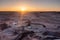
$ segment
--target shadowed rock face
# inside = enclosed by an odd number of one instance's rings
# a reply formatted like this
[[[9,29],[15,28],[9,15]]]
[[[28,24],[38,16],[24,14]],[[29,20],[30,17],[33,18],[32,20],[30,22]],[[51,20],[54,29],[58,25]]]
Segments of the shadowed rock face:
[[[0,30],[3,30],[9,28],[9,26],[5,23],[1,24],[0,25]]]
[[[47,26],[48,29],[49,27],[52,28],[56,28],[56,26],[60,26],[60,12],[30,12],[23,16],[23,19],[29,19],[32,23],[43,24],[46,26]],[[20,21],[20,14],[16,12],[0,12],[0,19],[2,22],[10,20],[16,21]]]
[[[36,12],[30,12],[32,13],[28,13],[28,14],[24,16],[24,18],[31,19],[36,19],[37,23],[39,21],[37,20],[44,22],[54,24],[60,24],[60,13],[58,12],[42,12],[44,13]],[[13,18],[17,18],[18,16],[18,19],[20,15],[16,12],[0,12],[0,20],[8,20]]]
[[[24,19],[28,19],[31,20],[32,23],[43,24],[46,26],[48,27],[46,28],[57,28],[55,27],[60,26],[60,15],[59,17],[60,13],[59,15],[60,12],[41,12],[43,13],[39,12],[31,12],[26,15],[24,15]]]
[[[19,18],[20,15],[16,12],[0,12],[0,20],[3,21],[15,20]]]
[[[53,24],[60,24],[60,15],[59,17],[60,14],[58,13],[35,13],[36,18],[38,16],[39,19],[42,19],[39,21],[42,21]]]
[[[60,15],[59,17],[60,14],[58,13],[32,13],[41,21],[48,23],[55,24],[60,24]],[[38,16],[39,17],[37,17],[37,16]]]
[[[24,23],[22,23],[23,25],[21,26],[26,25],[26,23],[29,23],[30,24],[23,28],[27,28],[25,30],[33,31],[36,32],[38,34],[38,36],[41,36],[41,34],[39,34],[45,32],[45,31],[49,31],[50,32],[51,31],[51,34],[52,32],[60,32],[60,13],[59,12],[29,12],[29,13],[27,13],[26,15],[23,15],[22,19],[24,19],[24,20],[21,21],[20,18],[21,18],[21,15],[19,13],[16,12],[0,12],[0,23],[3,23],[8,21],[12,21],[13,22],[14,21],[14,22],[20,22],[20,23],[18,23],[20,25],[20,24],[23,21],[29,20],[30,21],[25,23],[25,24]],[[8,30],[8,33],[9,31],[13,31],[15,29],[16,29],[15,26],[17,26],[16,24],[15,25],[11,25],[13,27],[14,26],[14,29],[13,28],[12,29],[10,28],[10,29],[4,30],[4,32]],[[18,34],[16,32],[13,32],[16,33],[15,35]],[[12,36],[9,36],[9,37],[12,37]],[[27,26],[29,26],[28,28]],[[47,35],[48,33],[46,34]],[[27,19],[25,20],[25,19]],[[39,32],[41,32],[39,33]],[[59,29],[58,28],[59,28]],[[54,33],[55,34],[55,33]],[[60,33],[59,33],[60,34]],[[1,34],[0,34],[1,35]],[[7,35],[7,34],[6,34]],[[52,34],[53,35],[53,34]],[[59,37],[60,37],[60,36]]]

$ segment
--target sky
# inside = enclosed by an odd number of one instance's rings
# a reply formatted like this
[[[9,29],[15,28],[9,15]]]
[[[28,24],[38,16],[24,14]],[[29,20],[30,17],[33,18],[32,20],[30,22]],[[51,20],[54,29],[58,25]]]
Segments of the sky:
[[[60,11],[60,0],[0,0],[0,11],[18,11],[22,8],[25,7],[27,9],[25,10],[34,11]]]

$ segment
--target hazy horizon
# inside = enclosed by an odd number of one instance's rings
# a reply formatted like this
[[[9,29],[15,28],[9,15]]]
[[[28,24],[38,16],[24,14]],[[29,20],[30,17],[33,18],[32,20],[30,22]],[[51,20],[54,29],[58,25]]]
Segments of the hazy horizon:
[[[0,11],[21,11],[21,8],[25,7],[26,9],[26,11],[60,11],[60,7],[59,3],[60,5],[60,0],[0,0]]]

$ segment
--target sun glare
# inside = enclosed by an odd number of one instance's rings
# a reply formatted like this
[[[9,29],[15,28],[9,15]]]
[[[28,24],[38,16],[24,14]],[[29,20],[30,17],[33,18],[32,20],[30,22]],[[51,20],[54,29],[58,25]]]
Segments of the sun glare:
[[[25,15],[28,8],[25,6],[24,6],[20,7],[20,9],[21,15]]]
[[[28,9],[25,7],[21,7],[21,11],[26,11]]]

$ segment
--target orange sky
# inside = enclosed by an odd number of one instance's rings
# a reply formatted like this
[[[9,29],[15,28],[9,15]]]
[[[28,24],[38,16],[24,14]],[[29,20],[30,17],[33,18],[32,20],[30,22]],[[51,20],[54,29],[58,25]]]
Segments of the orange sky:
[[[0,11],[21,11],[21,8],[24,7],[25,7],[26,10],[24,11],[60,11],[60,0],[0,0]]]
[[[38,7],[33,8],[35,7],[31,7],[25,6],[26,10],[24,11],[60,11],[60,8],[45,8],[47,7],[43,8],[45,7],[38,8]],[[0,11],[21,11],[21,7],[17,7],[19,6],[15,7],[10,7],[0,8]]]

